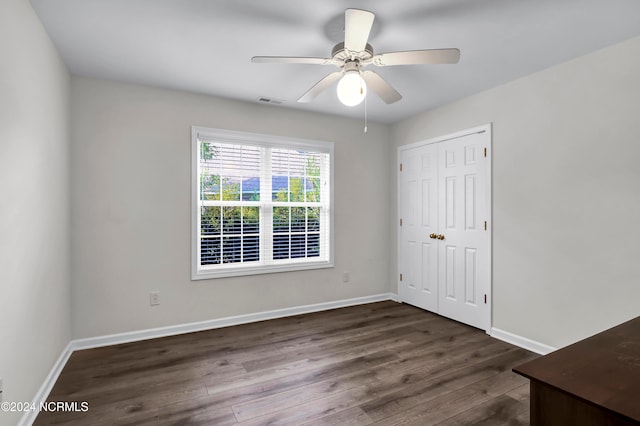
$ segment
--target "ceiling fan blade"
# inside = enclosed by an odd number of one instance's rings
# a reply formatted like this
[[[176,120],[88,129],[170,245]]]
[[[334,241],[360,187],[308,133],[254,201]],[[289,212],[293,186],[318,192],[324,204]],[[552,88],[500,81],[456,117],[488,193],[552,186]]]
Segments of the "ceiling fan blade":
[[[376,73],[370,70],[366,70],[362,72],[362,76],[366,83],[368,89],[370,89],[380,97],[385,103],[390,104],[398,101],[402,99],[402,95],[399,93],[380,76]]]
[[[336,71],[326,76],[317,83],[303,95],[298,99],[297,103],[306,103],[310,102],[324,90],[327,88],[341,77],[343,73],[340,71]]]
[[[344,45],[345,49],[354,52],[360,52],[365,50],[375,16],[372,12],[356,9],[347,9],[345,13],[345,40]]]
[[[459,49],[453,48],[448,49],[435,49],[408,51],[393,52],[377,54],[371,59],[371,63],[378,66],[407,65],[420,64],[454,64],[458,62],[460,58],[460,53]]]
[[[271,56],[255,56],[250,59],[254,63],[282,63],[301,64],[324,65],[339,65],[336,61],[331,58],[302,57],[293,57]]]

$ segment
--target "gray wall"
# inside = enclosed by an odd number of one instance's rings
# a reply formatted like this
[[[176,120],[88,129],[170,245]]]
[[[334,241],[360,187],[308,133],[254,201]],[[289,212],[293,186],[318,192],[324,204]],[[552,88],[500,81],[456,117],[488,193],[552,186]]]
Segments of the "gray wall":
[[[387,148],[389,135],[388,126],[371,124],[367,135],[363,135],[363,123],[359,121],[167,90],[73,77],[72,82],[72,282],[73,336],[81,338],[214,319],[230,316],[385,293],[389,292],[388,273],[390,252],[389,229],[390,216]],[[238,130],[335,142],[335,268],[190,282],[190,129],[192,125]],[[161,305],[149,307],[149,292],[153,290],[160,291]],[[342,283],[342,271],[351,272],[351,282]]]
[[[0,328],[0,375],[4,383],[3,401],[31,401],[70,339],[69,160],[68,122],[69,118],[69,74],[27,0],[4,0],[0,17],[0,183],[0,309],[3,318]],[[14,425],[21,413],[0,412],[0,425]]]
[[[423,140],[487,123],[493,123],[493,327],[555,347],[563,346],[640,314],[640,165],[640,139],[637,125],[640,109],[640,37],[619,44],[422,114],[393,126],[391,139],[396,143],[389,153],[394,169],[397,146]],[[397,262],[392,254],[391,281],[397,282]],[[395,188],[396,172],[392,176]]]

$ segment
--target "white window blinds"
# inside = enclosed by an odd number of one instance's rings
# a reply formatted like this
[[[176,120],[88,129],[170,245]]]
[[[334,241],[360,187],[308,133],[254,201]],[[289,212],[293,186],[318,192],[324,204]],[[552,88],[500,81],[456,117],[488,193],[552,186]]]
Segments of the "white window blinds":
[[[197,279],[332,266],[331,164],[333,147],[332,143],[285,139],[268,136],[199,128],[193,128],[194,185],[192,270],[192,278]]]

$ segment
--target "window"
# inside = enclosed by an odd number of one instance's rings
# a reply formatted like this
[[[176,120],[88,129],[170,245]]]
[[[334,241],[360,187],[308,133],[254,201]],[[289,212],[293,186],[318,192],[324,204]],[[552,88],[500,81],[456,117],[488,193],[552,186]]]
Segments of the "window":
[[[333,143],[292,139],[223,130],[192,127],[192,279],[199,279],[327,267],[333,266],[332,243],[332,177]]]

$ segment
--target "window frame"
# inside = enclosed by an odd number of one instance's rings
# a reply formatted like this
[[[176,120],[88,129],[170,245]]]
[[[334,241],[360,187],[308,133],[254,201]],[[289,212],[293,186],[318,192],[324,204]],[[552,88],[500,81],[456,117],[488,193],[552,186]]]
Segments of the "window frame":
[[[282,272],[329,268],[334,267],[334,143],[330,142],[286,137],[196,126],[192,126],[191,133],[191,280],[198,280]],[[324,260],[308,260],[311,258],[303,258],[283,260],[275,260],[271,264],[249,265],[239,265],[235,263],[222,264],[214,269],[200,267],[200,228],[199,219],[201,203],[199,197],[200,160],[199,155],[201,139],[210,140],[225,143],[251,145],[266,148],[298,149],[329,154],[329,190],[327,219],[329,228],[327,235],[328,241],[325,245],[328,250],[328,258]],[[279,203],[270,199],[252,203],[260,204],[261,209]],[[273,237],[273,229],[261,228],[260,233],[261,238],[267,233],[269,243]]]

